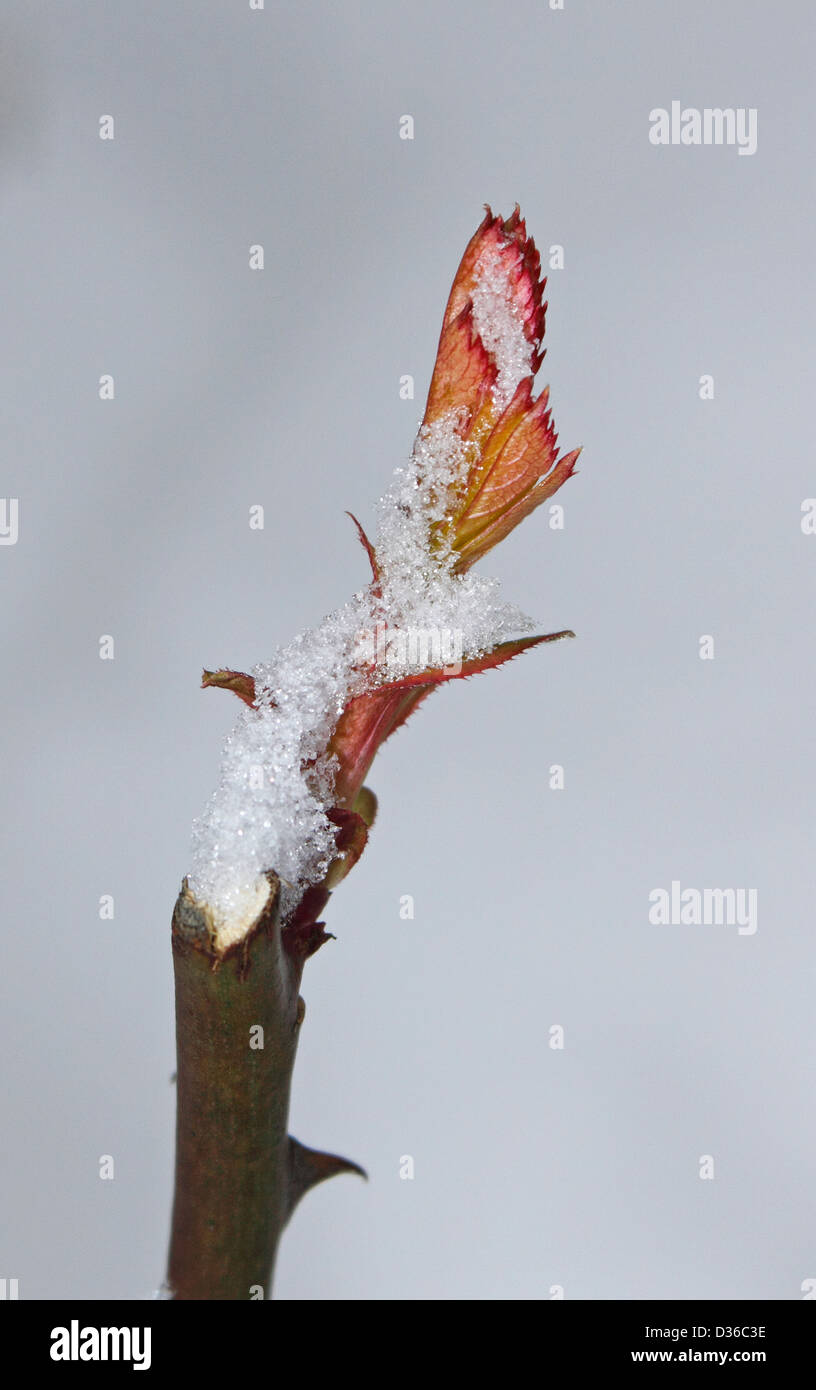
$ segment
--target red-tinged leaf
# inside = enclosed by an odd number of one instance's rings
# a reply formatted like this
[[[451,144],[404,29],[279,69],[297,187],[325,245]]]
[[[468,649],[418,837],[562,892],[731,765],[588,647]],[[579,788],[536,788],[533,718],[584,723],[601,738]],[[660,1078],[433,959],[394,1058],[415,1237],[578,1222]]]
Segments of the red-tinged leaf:
[[[463,412],[462,435],[479,440],[490,428],[497,414],[491,394],[498,374],[495,361],[478,334],[474,323],[472,296],[485,264],[498,261],[508,286],[510,304],[521,321],[525,335],[530,344],[529,373],[533,377],[543,358],[541,343],[544,334],[546,305],[541,301],[545,280],[540,279],[540,258],[517,207],[506,221],[486,207],[486,216],[469,243],[457,271],[447,303],[423,422],[426,426],[451,409]]]
[[[430,551],[451,545],[458,554],[456,569],[461,574],[569,477],[577,453],[557,465],[556,437],[546,390],[535,400],[532,380],[541,362],[546,310],[539,254],[516,205],[511,218],[494,217],[490,209],[465,250],[447,304],[423,423],[428,426],[448,411],[460,412],[459,433],[469,446],[462,475],[453,481],[457,496],[450,515],[431,526]],[[522,377],[511,400],[500,413],[492,392],[497,379],[497,362],[477,331],[472,298],[483,275],[493,279],[498,265],[499,281],[507,286],[507,302],[521,324],[530,347],[529,374]]]
[[[367,554],[372,572],[372,585],[374,593],[380,597],[380,573],[375,550],[360,522],[350,511],[345,512],[353,522],[357,530],[360,541]]]
[[[535,483],[519,496],[503,511],[488,519],[482,529],[474,528],[470,535],[466,532],[464,538],[457,537],[456,548],[459,552],[455,567],[457,572],[463,572],[501,541],[528,515],[555,493],[572,474],[581,451],[580,447],[562,458],[547,476]]]
[[[530,648],[545,642],[552,642],[576,635],[570,630],[562,630],[554,633],[510,640],[499,644],[490,651],[480,656],[464,660],[459,671],[452,671],[450,667],[426,668],[423,672],[411,675],[390,683],[385,689],[392,691],[408,690],[441,684],[452,680],[463,679],[500,666]]]
[[[438,686],[451,680],[462,679],[500,666],[531,647],[575,635],[569,629],[553,633],[511,640],[500,644],[484,655],[463,661],[458,672],[445,667],[433,668],[397,680],[351,700],[338,721],[328,750],[338,757],[340,770],[335,784],[335,798],[339,806],[352,804],[379,747],[397,728],[401,727],[423,698]]]
[[[456,317],[461,314],[471,297],[477,283],[480,267],[486,258],[498,257],[511,284],[513,306],[522,320],[525,334],[531,345],[531,374],[535,374],[542,359],[540,347],[544,335],[546,306],[542,298],[546,281],[540,278],[540,257],[532,237],[528,237],[518,204],[508,220],[493,215],[487,204],[485,217],[468,244],[453,282],[443,321],[443,334]]]
[[[533,402],[531,378],[524,378],[513,397],[481,443],[479,455],[469,474],[466,490],[457,513],[455,547],[483,527],[492,516],[508,507],[517,496],[551,468],[555,458],[555,434],[548,405],[548,394],[546,390]]]
[[[403,701],[397,716],[392,724],[387,737],[389,737],[403,725],[421,702],[437,688],[436,684],[430,683],[423,686],[410,689],[403,693]]]
[[[215,672],[209,671],[205,669],[202,674],[202,688],[215,687],[229,690],[233,692],[249,706],[255,709],[255,684],[253,676],[244,673],[227,669],[221,669]]]
[[[427,424],[453,409],[465,411],[464,432],[466,433],[486,402],[490,400],[490,392],[496,380],[496,367],[477,334],[473,322],[473,305],[468,299],[459,314],[442,330],[423,423]]]
[[[403,704],[412,692],[407,692],[402,688],[381,687],[351,699],[339,718],[327,750],[338,758],[339,769],[334,788],[335,801],[339,807],[352,807],[378,748],[400,720]]]

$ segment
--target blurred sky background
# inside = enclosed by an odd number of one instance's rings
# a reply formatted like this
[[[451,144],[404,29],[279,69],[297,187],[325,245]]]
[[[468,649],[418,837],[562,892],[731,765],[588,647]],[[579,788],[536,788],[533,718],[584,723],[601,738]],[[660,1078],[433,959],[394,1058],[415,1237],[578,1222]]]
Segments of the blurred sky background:
[[[562,447],[584,446],[579,473],[559,494],[566,526],[553,532],[543,508],[483,564],[544,631],[571,626],[578,636],[435,696],[378,758],[369,779],[381,805],[366,857],[329,904],[330,943],[309,963],[290,1128],[304,1143],[345,1153],[369,1169],[370,1183],[338,1178],[304,1200],[281,1244],[275,1294],[284,1299],[548,1299],[556,1286],[569,1298],[798,1298],[816,1271],[813,1101],[815,538],[801,532],[801,502],[813,495],[813,6],[752,0],[566,0],[563,12],[536,3],[304,3],[252,11],[244,0],[61,6],[35,1],[6,8],[0,27],[0,183],[4,272],[2,496],[19,498],[19,541],[0,548],[4,866],[0,1025],[4,1098],[0,1276],[18,1278],[20,1298],[147,1298],[163,1278],[171,1201],[175,1062],[169,918],[189,858],[190,826],[216,782],[222,740],[238,713],[230,695],[198,689],[202,666],[249,668],[366,582],[366,561],[344,508],[371,526],[376,499],[412,448],[451,278],[486,203],[508,215],[517,200],[541,249],[563,245],[565,268],[550,272],[545,365]],[[759,149],[655,147],[648,140],[650,109],[683,105],[757,108]],[[672,884],[758,889],[758,928],[650,925],[649,893]],[[115,141],[98,139],[100,115],[115,116]],[[99,660],[100,635],[115,636],[115,661]],[[115,400],[99,401],[101,374],[114,374]],[[715,660],[699,660],[700,635],[714,635]],[[115,1157],[115,1180],[99,1180],[100,1155]],[[249,246],[261,243],[266,269],[249,270]],[[266,529],[249,529],[249,506],[261,503]],[[415,400],[398,397],[404,373],[416,377]],[[103,894],[115,896],[115,920],[99,920]],[[700,1156],[714,1156],[714,1181],[699,1179]],[[554,763],[566,769],[563,791],[548,788]],[[401,115],[414,116],[414,140],[399,139]],[[701,375],[714,376],[714,400],[699,399]]]

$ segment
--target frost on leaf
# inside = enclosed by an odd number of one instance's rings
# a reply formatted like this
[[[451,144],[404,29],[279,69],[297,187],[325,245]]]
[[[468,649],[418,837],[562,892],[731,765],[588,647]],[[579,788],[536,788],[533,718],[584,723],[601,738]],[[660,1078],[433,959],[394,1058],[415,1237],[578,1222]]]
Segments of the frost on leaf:
[[[246,674],[227,669],[204,673],[203,684],[232,690],[245,704],[224,748],[219,785],[194,830],[191,890],[221,924],[247,915],[266,869],[274,869],[283,882],[282,917],[286,939],[306,955],[327,937],[317,919],[333,886],[353,866],[365,845],[370,821],[361,806],[362,782],[379,747],[438,685],[496,667],[530,646],[570,634],[518,638],[533,627],[530,619],[500,597],[498,581],[471,573],[471,567],[572,475],[579,450],[559,458],[547,389],[536,398],[532,384],[543,357],[545,311],[539,256],[517,208],[505,221],[488,210],[460,262],[447,303],[425,412],[411,456],[379,503],[374,544],[353,516],[372,578],[349,602]],[[385,663],[378,638],[407,634],[456,636],[457,663],[430,662],[418,644],[390,642]]]

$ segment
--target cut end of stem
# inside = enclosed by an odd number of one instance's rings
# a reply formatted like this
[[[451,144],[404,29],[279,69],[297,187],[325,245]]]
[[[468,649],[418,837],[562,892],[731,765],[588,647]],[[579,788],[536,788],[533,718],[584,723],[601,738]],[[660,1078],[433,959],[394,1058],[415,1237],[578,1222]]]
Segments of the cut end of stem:
[[[273,874],[257,878],[253,886],[231,893],[229,902],[215,910],[210,904],[197,899],[185,877],[174,914],[173,928],[176,934],[191,945],[207,950],[216,957],[223,958],[248,941],[259,924],[273,906],[279,892],[279,882]]]

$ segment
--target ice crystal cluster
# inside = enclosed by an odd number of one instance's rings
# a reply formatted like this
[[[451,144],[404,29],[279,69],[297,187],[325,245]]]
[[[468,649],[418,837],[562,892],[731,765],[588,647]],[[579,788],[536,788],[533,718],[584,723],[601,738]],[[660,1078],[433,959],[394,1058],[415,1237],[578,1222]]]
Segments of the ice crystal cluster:
[[[517,306],[509,292],[506,263],[497,253],[484,255],[480,264],[477,281],[471,293],[474,329],[497,366],[497,378],[493,390],[494,399],[499,410],[503,410],[513,396],[519,382],[530,372],[531,350]]]
[[[194,824],[190,888],[198,900],[207,904],[220,930],[240,936],[256,915],[267,894],[263,872],[273,868],[284,884],[284,913],[294,907],[305,888],[322,880],[334,855],[336,828],[326,816],[332,806],[336,760],[328,750],[332,733],[349,699],[412,671],[409,657],[398,670],[390,660],[387,674],[360,659],[361,637],[384,622],[389,628],[458,633],[464,657],[481,655],[512,634],[529,630],[529,619],[500,600],[498,581],[454,571],[455,556],[445,538],[445,523],[468,474],[468,448],[456,409],[420,427],[409,463],[397,469],[390,489],[379,503],[375,547],[378,580],[254,669],[255,709],[244,705],[224,747],[219,783],[203,816]],[[531,368],[532,348],[514,300],[506,266],[500,257],[487,255],[478,268],[472,295],[473,325],[497,370],[492,392],[497,411],[503,410]],[[428,541],[435,527],[433,552]]]

